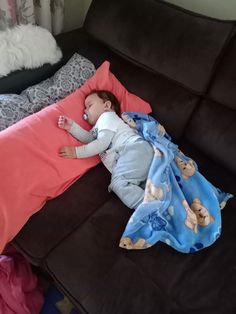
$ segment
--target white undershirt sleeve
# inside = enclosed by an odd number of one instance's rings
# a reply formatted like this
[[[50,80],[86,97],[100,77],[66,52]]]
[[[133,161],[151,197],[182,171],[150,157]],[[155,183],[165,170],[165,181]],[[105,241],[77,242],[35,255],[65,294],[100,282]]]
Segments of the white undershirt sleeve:
[[[91,131],[88,131],[84,129],[78,124],[74,122],[73,122],[71,127],[69,131],[70,134],[78,140],[82,142],[87,144],[88,143],[92,142],[94,139],[93,135]]]
[[[94,140],[86,145],[80,146],[75,148],[76,150],[76,154],[77,158],[83,158],[93,156],[101,153],[105,151],[109,146],[115,133],[116,132],[111,131],[106,129],[99,132],[98,135],[97,139]]]

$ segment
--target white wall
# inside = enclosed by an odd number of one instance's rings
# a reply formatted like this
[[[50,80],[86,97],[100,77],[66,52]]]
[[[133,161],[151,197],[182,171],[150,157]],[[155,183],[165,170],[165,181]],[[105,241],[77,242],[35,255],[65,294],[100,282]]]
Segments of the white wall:
[[[65,0],[65,13],[64,32],[72,30],[82,26],[88,9],[90,4],[91,4],[92,0]]]
[[[230,19],[236,20],[236,0],[167,0],[169,1],[164,0],[167,2],[172,3],[192,11],[216,18],[229,20]]]
[[[177,5],[185,8],[189,10],[209,16],[222,19],[232,19],[236,20],[236,0],[170,0],[166,1]],[[92,1],[93,0],[65,0],[65,24],[64,31],[69,31],[77,28],[82,26],[88,9]]]

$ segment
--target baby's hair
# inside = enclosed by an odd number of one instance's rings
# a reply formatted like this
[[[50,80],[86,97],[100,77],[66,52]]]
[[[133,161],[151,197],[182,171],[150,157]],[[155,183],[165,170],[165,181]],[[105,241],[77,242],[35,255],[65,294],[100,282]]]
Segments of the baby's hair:
[[[120,116],[120,104],[118,100],[115,95],[111,92],[107,90],[92,90],[87,96],[94,94],[95,94],[105,102],[106,101],[110,101],[111,103],[111,107],[116,113],[116,114]]]

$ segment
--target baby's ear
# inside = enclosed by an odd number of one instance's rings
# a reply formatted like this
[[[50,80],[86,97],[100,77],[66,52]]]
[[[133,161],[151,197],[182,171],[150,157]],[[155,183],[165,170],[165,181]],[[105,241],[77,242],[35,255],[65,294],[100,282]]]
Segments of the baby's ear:
[[[112,104],[111,101],[107,100],[108,101],[105,101],[104,105],[105,103],[105,108],[106,110],[110,110],[112,108]]]

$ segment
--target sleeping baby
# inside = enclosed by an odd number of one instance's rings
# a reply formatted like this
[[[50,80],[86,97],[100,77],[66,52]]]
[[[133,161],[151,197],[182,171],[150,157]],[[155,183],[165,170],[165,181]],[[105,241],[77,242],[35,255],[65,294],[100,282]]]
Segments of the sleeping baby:
[[[65,146],[60,149],[59,155],[64,158],[85,158],[99,154],[103,163],[111,173],[111,182],[109,186],[109,191],[113,190],[127,207],[135,209],[143,201],[144,195],[144,188],[154,153],[152,146],[139,135],[119,117],[120,111],[120,105],[114,94],[106,90],[94,90],[85,98],[85,112],[84,117],[92,127],[91,131],[87,131],[66,116],[60,116],[58,122],[59,127],[66,130],[77,139],[86,144],[84,145],[75,147],[71,146]]]

